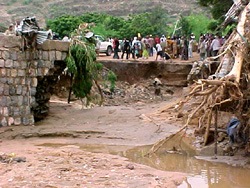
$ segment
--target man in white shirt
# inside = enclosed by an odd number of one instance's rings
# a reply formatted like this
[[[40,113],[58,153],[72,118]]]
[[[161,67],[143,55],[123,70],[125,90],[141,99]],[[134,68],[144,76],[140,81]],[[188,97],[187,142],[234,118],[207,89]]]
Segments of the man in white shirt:
[[[217,56],[218,52],[219,51],[221,46],[217,36],[215,36],[215,37],[211,44],[210,48],[212,52],[212,56]]]
[[[162,58],[163,53],[162,48],[160,44],[157,44],[156,47],[157,52],[156,61],[157,61],[159,54],[161,57]]]

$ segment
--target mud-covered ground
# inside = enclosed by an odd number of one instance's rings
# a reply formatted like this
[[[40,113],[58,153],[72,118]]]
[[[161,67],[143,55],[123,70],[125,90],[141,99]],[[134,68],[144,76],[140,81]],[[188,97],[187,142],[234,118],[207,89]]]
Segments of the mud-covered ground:
[[[159,96],[152,98],[154,94],[152,90],[139,84],[138,86],[131,86],[136,93],[141,96],[139,100],[130,95],[126,95],[128,102],[124,102],[120,94],[108,98],[102,107],[84,108],[79,101],[74,101],[70,104],[67,103],[65,98],[52,97],[50,104],[50,112],[48,117],[44,120],[37,123],[33,126],[1,127],[0,132],[0,169],[0,187],[4,188],[21,187],[131,187],[176,187],[182,182],[185,175],[180,173],[161,171],[146,166],[133,163],[122,157],[106,154],[89,153],[79,148],[76,144],[100,144],[115,145],[119,148],[120,144],[129,148],[140,145],[148,145],[153,143],[178,129],[180,125],[169,124],[166,122],[159,127],[152,122],[145,120],[143,115],[156,110],[161,106],[173,103],[180,97],[165,92],[163,96]],[[59,147],[51,147],[47,145],[54,144],[64,144]],[[151,94],[147,94],[150,90]]]
[[[5,188],[17,188],[21,187],[25,188],[38,187],[49,188],[56,187],[60,188],[65,187],[69,188],[82,187],[94,187],[98,188],[103,187],[122,187],[126,188],[131,187],[137,188],[138,187],[175,187],[181,183],[183,179],[183,174],[179,173],[167,172],[161,171],[142,165],[129,162],[126,158],[107,154],[95,153],[91,153],[83,151],[76,146],[69,145],[56,148],[51,148],[39,146],[35,146],[32,144],[39,142],[35,139],[32,143],[27,140],[16,140],[7,142],[3,141],[1,144],[1,152],[16,152],[14,157],[25,156],[26,158],[26,162],[20,162],[0,163],[0,187]]]

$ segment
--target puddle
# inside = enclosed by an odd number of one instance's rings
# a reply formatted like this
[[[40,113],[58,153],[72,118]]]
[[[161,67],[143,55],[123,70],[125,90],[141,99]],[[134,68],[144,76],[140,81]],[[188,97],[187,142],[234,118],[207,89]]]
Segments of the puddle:
[[[91,152],[102,153],[107,153],[111,154],[118,155],[125,157],[134,162],[142,164],[153,167],[153,168],[165,171],[183,172],[188,174],[187,178],[178,188],[250,188],[250,169],[246,169],[238,167],[234,167],[224,164],[218,163],[214,163],[202,160],[196,159],[194,156],[196,155],[195,151],[189,148],[184,144],[182,144],[182,148],[185,152],[182,154],[171,154],[166,152],[167,148],[154,155],[149,158],[147,157],[143,157],[152,146],[141,146],[137,147],[129,146],[112,145],[92,144],[71,144],[69,145],[77,145],[83,150]],[[51,147],[61,147],[69,144],[54,144],[49,143],[49,144],[38,145],[40,146]],[[167,144],[170,148],[172,145]]]

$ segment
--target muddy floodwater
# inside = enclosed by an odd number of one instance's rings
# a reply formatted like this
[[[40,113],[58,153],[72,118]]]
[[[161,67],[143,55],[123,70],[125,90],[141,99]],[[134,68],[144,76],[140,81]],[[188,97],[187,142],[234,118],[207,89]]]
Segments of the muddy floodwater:
[[[245,168],[239,167],[235,167],[228,165],[220,163],[215,163],[197,159],[195,157],[196,153],[195,151],[184,146],[182,151],[176,153],[172,153],[168,149],[168,147],[149,157],[144,157],[144,156],[150,148],[152,146],[140,146],[138,147],[126,146],[108,145],[96,144],[75,144],[85,151],[100,153],[107,153],[124,157],[128,158],[130,161],[142,164],[161,170],[165,171],[182,172],[188,174],[187,178],[185,180],[178,188],[250,188],[250,170]],[[65,144],[46,143],[39,146],[52,147],[60,147]]]

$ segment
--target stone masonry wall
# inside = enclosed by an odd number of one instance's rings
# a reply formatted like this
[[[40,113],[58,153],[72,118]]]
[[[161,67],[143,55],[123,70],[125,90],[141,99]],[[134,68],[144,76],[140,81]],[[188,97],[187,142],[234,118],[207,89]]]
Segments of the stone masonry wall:
[[[36,50],[30,50],[22,51],[22,41],[21,37],[11,36],[5,36],[1,35],[0,38],[0,126],[23,125],[30,125],[34,124],[34,111],[38,111],[39,107],[42,103],[42,99],[46,98],[45,102],[48,102],[48,91],[41,94],[37,90],[37,88],[44,88],[43,81],[48,76],[52,81],[57,79],[52,77],[56,71],[57,73],[54,77],[58,77],[58,71],[62,71],[66,66],[63,60],[66,58],[69,47],[69,42],[53,41],[47,40],[43,45],[39,45]],[[46,82],[46,88],[49,88],[49,83],[54,84],[56,82]],[[56,61],[57,66],[54,65]],[[60,68],[60,61],[62,65]]]

